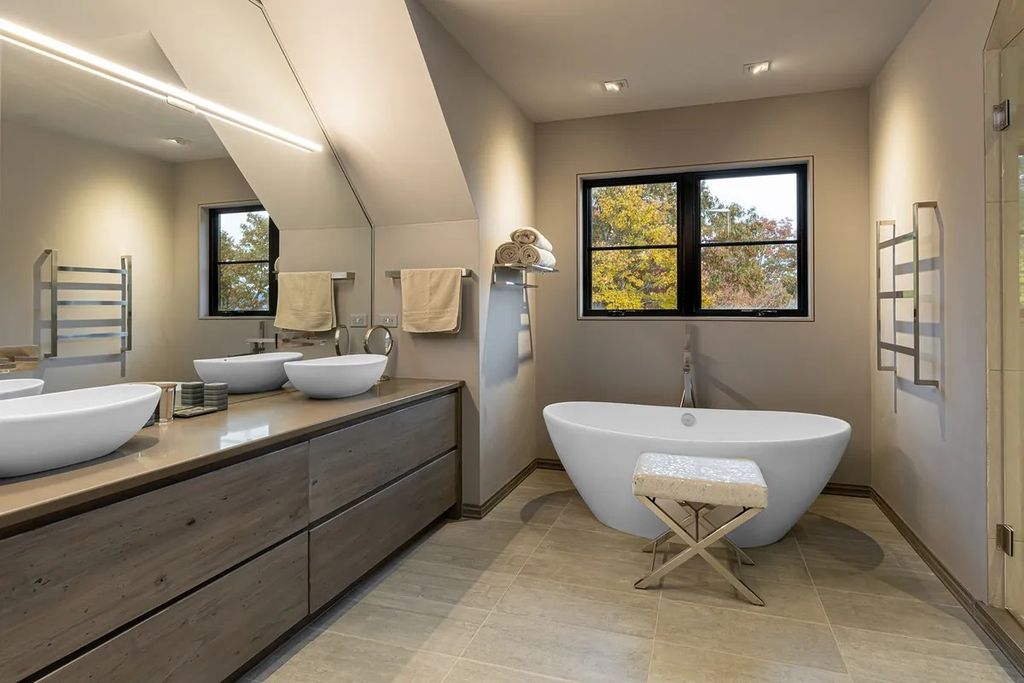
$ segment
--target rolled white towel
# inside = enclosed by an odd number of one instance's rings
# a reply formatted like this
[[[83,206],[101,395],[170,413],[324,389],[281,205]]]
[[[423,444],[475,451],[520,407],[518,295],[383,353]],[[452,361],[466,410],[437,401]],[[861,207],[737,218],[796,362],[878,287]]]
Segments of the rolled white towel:
[[[496,250],[495,255],[495,262],[501,264],[510,264],[519,263],[521,258],[521,245],[514,242],[502,243]]]
[[[524,245],[532,245],[538,248],[549,252],[553,252],[553,246],[539,231],[534,228],[526,226],[518,228],[511,233],[511,239],[515,242]]]
[[[527,265],[535,265],[550,268],[554,268],[556,264],[556,259],[554,255],[551,251],[540,249],[533,245],[521,245],[521,252],[520,263]]]

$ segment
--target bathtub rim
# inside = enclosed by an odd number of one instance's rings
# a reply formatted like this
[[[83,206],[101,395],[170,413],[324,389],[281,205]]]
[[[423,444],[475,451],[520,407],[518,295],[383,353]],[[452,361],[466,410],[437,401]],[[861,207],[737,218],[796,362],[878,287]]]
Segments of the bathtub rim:
[[[542,413],[545,420],[551,419],[567,425],[576,426],[604,434],[629,437],[651,438],[685,443],[702,444],[727,444],[746,445],[808,442],[848,435],[852,435],[852,425],[843,419],[831,416],[807,412],[748,409],[704,408],[685,408],[652,404],[614,402],[608,401],[562,401],[549,404],[543,408]],[[700,411],[743,412],[774,413],[772,414],[809,416],[839,423],[843,428],[824,434],[786,438],[738,439],[720,439],[716,440],[654,436],[637,431],[624,431],[572,421],[564,417],[556,415],[550,409],[567,405],[606,405],[657,408],[665,408],[683,411],[693,410]]]

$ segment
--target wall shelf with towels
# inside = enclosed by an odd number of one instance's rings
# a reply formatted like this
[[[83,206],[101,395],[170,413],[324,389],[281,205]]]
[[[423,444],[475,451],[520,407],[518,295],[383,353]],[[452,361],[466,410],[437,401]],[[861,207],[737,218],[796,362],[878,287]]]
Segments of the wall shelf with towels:
[[[50,289],[50,312],[49,327],[50,349],[43,357],[50,358],[58,357],[60,352],[60,342],[71,342],[111,338],[120,340],[120,353],[123,359],[126,352],[132,350],[132,257],[128,255],[120,256],[120,268],[60,265],[57,249],[45,249],[44,253],[50,261],[50,280],[41,284]],[[116,306],[121,310],[117,319],[64,319],[59,315],[60,308],[81,307],[103,307]],[[116,299],[87,299],[61,298],[59,292],[68,290],[77,291],[109,290],[120,294]],[[118,276],[118,282],[72,282],[60,280],[60,273],[83,273]],[[118,331],[61,333],[61,329],[90,327],[97,328],[118,326]]]
[[[896,220],[878,220],[876,226],[878,261],[876,265],[877,285],[876,313],[877,353],[877,370],[896,372],[895,354],[891,365],[883,362],[883,351],[913,357],[914,385],[939,388],[939,380],[922,378],[921,369],[920,276],[921,267],[919,243],[919,212],[921,208],[938,209],[938,204],[934,201],[913,203],[913,224],[911,232],[896,234]],[[911,265],[912,271],[912,289],[904,290],[896,289],[896,246],[911,242],[913,250]],[[896,343],[895,333],[897,325],[897,304],[898,300],[913,300],[912,331],[913,346],[907,346]],[[893,339],[890,343],[882,339],[882,300],[893,300],[892,321]],[[883,290],[881,263],[882,254],[885,249],[892,249],[890,290]],[[882,228],[892,228],[892,238],[882,240]]]
[[[529,283],[527,277],[529,273],[554,273],[559,272],[556,268],[552,267],[536,265],[512,263],[497,263],[493,265],[492,276],[492,284],[514,287],[519,287],[525,289],[537,288],[537,285]],[[512,271],[519,274],[519,280],[517,281],[506,279],[501,279],[499,275],[499,271]]]

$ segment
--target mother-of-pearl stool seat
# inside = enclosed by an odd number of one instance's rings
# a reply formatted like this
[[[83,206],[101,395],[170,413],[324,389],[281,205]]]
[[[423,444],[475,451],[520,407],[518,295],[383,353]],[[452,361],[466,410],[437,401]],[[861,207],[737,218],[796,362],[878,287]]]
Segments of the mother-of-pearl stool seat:
[[[643,453],[638,460],[633,475],[633,492],[637,499],[669,526],[669,531],[653,541],[652,548],[656,560],[658,544],[674,536],[681,538],[688,547],[656,569],[652,564],[652,571],[634,584],[638,588],[646,588],[693,557],[700,555],[751,603],[764,606],[764,601],[734,573],[709,552],[708,548],[715,543],[724,542],[735,550],[740,564],[753,564],[749,557],[727,539],[726,535],[764,510],[768,502],[768,490],[759,466],[753,460],[701,457],[656,453]],[[714,527],[706,518],[708,512],[720,506],[740,509],[738,513],[718,527]],[[693,533],[685,528],[692,523]],[[702,538],[702,530],[708,531]]]

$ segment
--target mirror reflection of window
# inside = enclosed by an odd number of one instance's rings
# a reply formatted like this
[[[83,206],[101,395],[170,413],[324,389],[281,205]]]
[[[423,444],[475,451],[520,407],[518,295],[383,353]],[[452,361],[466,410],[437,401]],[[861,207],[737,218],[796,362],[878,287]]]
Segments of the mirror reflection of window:
[[[210,240],[210,314],[218,316],[269,316],[276,309],[277,281],[273,276],[273,265],[279,254],[279,232],[268,212],[262,205],[255,205],[215,208],[209,210]]]

